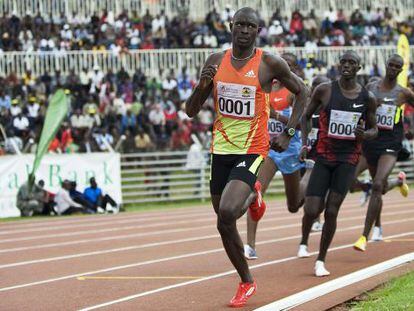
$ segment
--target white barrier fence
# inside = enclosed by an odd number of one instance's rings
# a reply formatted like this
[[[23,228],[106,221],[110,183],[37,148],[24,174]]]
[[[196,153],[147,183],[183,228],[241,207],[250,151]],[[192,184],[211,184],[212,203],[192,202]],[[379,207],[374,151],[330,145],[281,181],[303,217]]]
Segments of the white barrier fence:
[[[206,200],[210,198],[209,189],[209,175],[210,177],[209,153],[205,150],[198,155],[203,159],[197,167],[191,164],[187,158],[188,152],[184,151],[181,152],[123,154],[121,163],[123,202],[127,204],[140,204],[156,202],[169,202],[189,200]],[[414,181],[414,160],[403,162],[398,162],[391,176],[395,177],[400,170],[404,170],[407,174],[407,177],[411,182]],[[284,185],[282,177],[278,173],[267,190],[267,194],[281,194],[285,193]]]
[[[48,154],[43,158],[36,176],[37,180],[43,179],[45,182],[45,189],[55,194],[59,190],[62,180],[67,179],[72,181],[76,181],[78,186],[77,190],[83,192],[84,188],[89,187],[89,178],[95,177],[99,187],[111,195],[117,203],[122,203],[120,163],[120,155],[117,153],[90,153],[86,154]],[[27,181],[27,178],[32,166],[34,158],[34,154],[18,155],[0,157],[0,218],[7,217],[19,216],[20,212],[16,207],[16,198],[20,185]]]
[[[204,19],[207,13],[215,7],[219,13],[229,4],[234,9],[240,8],[246,6],[250,6],[256,9],[267,20],[278,8],[283,16],[288,15],[298,8],[304,14],[313,8],[318,16],[322,16],[323,12],[327,10],[331,7],[336,10],[341,8],[349,14],[357,7],[364,11],[369,4],[373,11],[377,8],[383,8],[388,7],[394,16],[408,16],[412,13],[408,9],[414,6],[413,0],[333,0],[329,1],[323,0],[294,0],[290,1],[282,0],[207,0],[203,1],[199,0],[2,0],[0,3],[0,14],[15,11],[19,16],[23,16],[28,12],[34,15],[39,12],[44,16],[59,16],[62,12],[66,16],[71,17],[75,15],[82,18],[86,18],[90,16],[95,12],[101,12],[105,9],[113,12],[116,16],[124,10],[130,11],[136,11],[142,16],[147,9],[153,15],[161,13],[162,9],[170,17],[182,13],[189,12],[192,18],[199,20]]]
[[[67,75],[72,68],[77,74],[83,69],[92,70],[93,66],[98,65],[105,73],[111,68],[114,72],[124,68],[131,76],[139,67],[149,76],[160,76],[160,69],[165,73],[172,69],[177,71],[186,66],[191,74],[197,74],[209,54],[217,50],[209,49],[168,49],[166,50],[132,50],[127,53],[116,55],[108,51],[30,52],[6,52],[0,54],[0,75],[4,76],[13,72],[20,76],[28,69],[32,69],[32,73],[36,78],[46,72],[52,73],[59,69],[63,75]],[[383,68],[386,60],[390,55],[397,52],[395,46],[358,46],[354,47],[321,47],[314,51],[310,51],[304,48],[267,49],[278,54],[283,51],[295,53],[299,58],[307,58],[312,53],[316,59],[324,61],[329,67],[338,63],[339,56],[345,51],[350,50],[356,51],[362,60],[363,68],[362,73],[368,73],[373,64],[378,64],[379,68]],[[414,59],[414,46],[410,46],[411,58]]]

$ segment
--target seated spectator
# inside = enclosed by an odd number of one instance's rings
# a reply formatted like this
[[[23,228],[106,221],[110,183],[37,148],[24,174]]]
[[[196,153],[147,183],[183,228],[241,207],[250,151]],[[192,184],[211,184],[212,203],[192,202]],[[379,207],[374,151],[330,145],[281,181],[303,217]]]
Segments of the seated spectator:
[[[33,184],[32,188],[33,189],[29,190],[28,182],[23,183],[18,190],[17,197],[16,207],[20,210],[22,216],[29,217],[34,215],[43,213],[44,205],[44,193],[42,188],[38,184]]]
[[[71,184],[69,180],[64,180],[61,185],[61,187],[55,196],[54,200],[56,204],[55,209],[58,215],[67,215],[77,213],[90,213],[84,206],[74,201],[70,196],[69,192],[71,188]]]
[[[97,144],[99,148],[99,151],[108,151],[112,150],[109,148],[112,147],[114,143],[114,139],[112,135],[110,134],[106,128],[102,129],[100,129],[98,128],[94,136]]]
[[[70,181],[70,188],[69,192],[70,196],[75,202],[80,204],[90,211],[97,212],[93,204],[88,201],[85,196],[82,192],[77,191],[77,185],[76,181]],[[102,210],[99,212],[103,212],[103,210]]]
[[[98,187],[98,186],[94,177],[93,177],[91,178],[90,179],[90,187],[86,188],[84,191],[84,195],[87,201],[88,200],[94,207],[94,208],[98,210],[100,208],[107,211],[107,212],[111,212],[115,213],[119,212],[119,208],[115,201],[107,194],[103,195],[102,189]],[[111,207],[107,207],[108,203],[112,206]]]
[[[29,131],[29,124],[30,126],[29,120],[21,111],[13,120],[13,127],[17,136],[24,137],[26,137]]]
[[[135,135],[137,126],[137,121],[136,117],[132,112],[130,109],[128,109],[125,115],[122,116],[121,127],[121,133],[124,134],[127,129],[134,135]]]

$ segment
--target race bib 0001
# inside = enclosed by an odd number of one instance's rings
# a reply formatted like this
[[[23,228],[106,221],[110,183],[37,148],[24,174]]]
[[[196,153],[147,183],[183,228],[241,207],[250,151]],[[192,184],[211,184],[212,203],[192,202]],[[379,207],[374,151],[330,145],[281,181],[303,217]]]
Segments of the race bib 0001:
[[[279,136],[283,131],[285,127],[285,125],[279,121],[278,121],[274,119],[269,119],[268,122],[268,131],[271,139]]]
[[[217,82],[217,89],[218,111],[223,115],[231,117],[250,119],[255,117],[255,105],[256,87],[252,86],[229,83]]]
[[[354,112],[335,110],[331,110],[329,126],[328,137],[339,139],[350,140],[355,140],[355,136],[354,131],[359,121],[361,116],[361,112]]]
[[[394,127],[396,111],[397,106],[393,105],[383,104],[378,107],[377,108],[376,114],[377,124],[378,128],[388,130],[392,130]]]

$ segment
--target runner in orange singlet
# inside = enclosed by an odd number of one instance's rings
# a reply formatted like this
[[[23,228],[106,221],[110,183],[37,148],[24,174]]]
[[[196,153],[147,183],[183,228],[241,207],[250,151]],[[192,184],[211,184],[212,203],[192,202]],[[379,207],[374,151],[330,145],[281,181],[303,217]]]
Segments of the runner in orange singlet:
[[[186,103],[186,113],[193,118],[200,110],[202,105],[213,91],[216,114],[213,133],[210,187],[212,203],[217,216],[217,225],[226,253],[242,279],[236,294],[230,301],[229,307],[243,307],[256,290],[256,285],[250,273],[243,251],[243,244],[237,229],[236,222],[246,211],[257,194],[256,180],[258,170],[269,149],[269,137],[267,131],[267,124],[270,109],[268,98],[272,81],[276,78],[296,96],[292,114],[286,126],[287,130],[273,142],[272,147],[278,151],[283,151],[288,147],[290,140],[289,129],[294,129],[299,122],[306,102],[307,90],[301,79],[292,73],[284,60],[279,57],[255,48],[255,40],[260,29],[258,12],[248,7],[236,11],[231,25],[233,49],[210,55],[203,68],[199,83]]]

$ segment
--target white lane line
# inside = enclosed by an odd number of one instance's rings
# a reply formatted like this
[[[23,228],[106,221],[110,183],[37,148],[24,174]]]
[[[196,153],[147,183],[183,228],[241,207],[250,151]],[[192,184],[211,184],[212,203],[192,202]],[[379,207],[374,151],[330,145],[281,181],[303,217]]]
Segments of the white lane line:
[[[146,228],[150,228],[154,226],[171,224],[171,222],[161,222],[163,223],[134,226],[120,227],[115,227],[103,229],[98,229],[86,230],[71,232],[59,233],[34,236],[15,238],[4,239],[0,240],[0,244],[5,243],[15,242],[28,241],[42,239],[51,239],[59,237],[71,237],[81,235],[100,233],[115,232],[120,231],[137,229]],[[360,208],[353,208],[349,209],[345,209],[341,214],[350,213],[361,210]],[[210,217],[215,219],[215,213],[209,213],[206,218],[203,219],[206,221],[210,221]],[[395,207],[398,208],[403,208],[405,207],[398,204],[388,205],[388,209]],[[286,215],[287,211],[283,211],[279,214]],[[270,213],[266,215],[276,215],[280,213]],[[261,221],[266,222],[268,218],[266,218]],[[290,220],[296,217],[295,216],[291,216]],[[348,205],[344,205],[344,208],[349,207]],[[189,221],[185,221],[181,223],[186,223]],[[204,221],[201,219],[197,221]],[[283,217],[279,219],[284,219]]]
[[[0,269],[4,269],[28,265],[45,263],[46,262],[65,260],[83,257],[100,255],[112,253],[129,251],[134,250],[151,247],[168,245],[189,242],[200,240],[210,239],[218,237],[218,233],[213,235],[195,237],[191,238],[160,242],[142,244],[96,251],[83,253],[38,259],[28,260],[0,265]],[[167,233],[174,233],[211,228],[211,224],[206,226],[178,229],[166,230],[158,234]],[[259,230],[260,232],[264,232],[298,227],[297,223],[280,226],[270,227]],[[383,213],[383,216],[389,216],[414,213],[414,211],[402,211],[400,212]],[[341,222],[359,219],[363,219],[365,216],[355,216],[341,219]],[[155,235],[154,233],[149,232],[145,233],[142,233],[138,236],[146,236]],[[245,234],[247,231],[240,231],[240,234]],[[409,220],[414,220],[414,218],[409,218]]]
[[[256,309],[256,311],[273,311],[288,310],[325,295],[334,291],[356,283],[380,274],[412,261],[414,261],[414,252],[409,253],[383,262],[354,272],[324,283],[279,300]]]
[[[137,218],[147,220],[151,220],[151,218],[157,218],[161,216],[165,217],[167,212],[171,216],[206,213],[208,211],[212,211],[206,206],[201,206],[196,209],[193,207],[172,209],[170,210],[161,210],[151,214],[145,211],[133,211],[125,213],[115,214],[99,214],[76,216],[75,215],[60,217],[54,217],[36,220],[35,219],[29,220],[19,220],[2,223],[1,227],[4,229],[26,229],[54,225],[58,225],[75,224],[96,222],[103,221],[107,221],[109,217],[118,220]]]
[[[49,226],[45,226],[41,228],[34,228],[26,230],[25,229],[17,230],[1,231],[0,235],[16,234],[23,233],[28,233],[49,231],[66,229],[70,229],[86,227],[90,228],[91,227],[96,227],[117,224],[122,224],[137,223],[137,225],[144,223],[146,223],[139,218],[128,218],[130,219],[118,220],[114,219],[103,222],[78,224],[73,225]],[[170,217],[166,216],[162,216],[150,219],[152,220],[160,220],[164,221],[178,219],[194,219],[196,215],[175,215]],[[198,215],[196,216],[210,216],[213,214],[210,212],[206,212]]]
[[[69,279],[76,278],[82,276],[98,274],[130,268],[170,261],[180,259],[210,254],[224,251],[223,247],[200,252],[190,253],[169,257],[161,258],[153,260],[141,262],[134,263],[126,265],[118,266],[97,270],[68,275],[60,277],[54,278],[28,283],[1,288],[0,287],[0,292],[3,292],[23,288],[35,286]],[[283,241],[294,240],[301,238],[301,235],[287,237],[263,241],[256,244],[260,245],[275,243]],[[359,225],[340,229],[336,230],[336,232],[340,232],[351,231],[357,229],[363,228],[363,225]],[[404,219],[404,220],[384,222],[383,221],[382,226],[391,224],[402,223],[414,220],[414,219]],[[401,235],[387,236],[388,239],[398,237],[414,234],[414,231],[409,234]],[[320,232],[313,232],[309,236],[320,235]],[[311,253],[316,254],[317,252]],[[295,257],[289,257],[292,258],[297,258]]]
[[[125,234],[123,235],[89,239],[73,240],[65,242],[61,242],[46,244],[42,243],[42,244],[23,247],[6,248],[1,250],[0,249],[0,253],[6,253],[16,251],[24,251],[29,250],[71,245],[102,241],[116,240],[121,239],[138,237],[145,236],[157,235],[165,233],[173,233],[189,231],[196,229],[203,228],[211,228],[211,224],[207,226],[201,226],[178,229],[168,229],[164,230],[152,231],[141,233]],[[280,217],[273,217],[269,218],[269,214],[268,217],[261,220],[261,223],[265,223],[275,221],[283,221],[296,219],[300,216],[297,215],[288,216]],[[0,241],[0,243],[12,242],[21,241],[26,241],[27,238],[19,238],[17,239],[9,239],[4,241]],[[93,233],[108,232],[107,230],[111,230],[111,232],[120,230],[116,228],[109,228],[107,229],[101,229],[105,231],[94,230]],[[358,208],[345,210],[346,214],[356,212],[361,210]],[[133,226],[120,228],[122,230],[139,229],[139,227]],[[394,212],[397,213],[406,213],[406,211],[402,211],[400,212]],[[28,239],[33,240],[33,237],[29,237]],[[54,235],[50,237],[57,237]],[[359,220],[359,215],[358,218],[354,218]]]
[[[184,218],[193,218],[197,216],[207,216],[212,215],[212,210],[200,210],[190,213],[183,211],[182,214],[174,211],[174,215],[155,215],[156,217],[149,216],[147,217],[141,217],[135,213],[131,213],[131,216],[123,215],[102,215],[102,217],[109,216],[104,219],[99,219],[94,215],[92,220],[87,216],[83,216],[82,218],[75,221],[71,220],[65,221],[53,221],[45,222],[38,226],[33,226],[29,228],[22,228],[15,230],[9,230],[3,231],[0,226],[0,235],[40,232],[74,228],[91,227],[96,227],[117,224],[140,223],[144,223],[157,220],[165,221],[168,220]],[[270,213],[273,215],[282,215],[287,213],[285,207],[277,210],[272,209]],[[407,202],[407,199],[393,201],[394,206],[398,206],[398,203],[402,203]],[[350,202],[346,202],[345,205],[352,206],[356,203]],[[279,201],[270,201],[272,202],[279,203]],[[2,229],[6,229],[4,225]],[[114,219],[107,219],[111,217]],[[101,221],[95,221],[97,220],[103,220]]]
[[[0,269],[3,269],[15,267],[54,261],[65,260],[89,256],[99,255],[118,252],[129,251],[149,247],[146,245],[156,246],[174,244],[183,242],[187,242],[187,239],[180,239],[182,240],[167,241],[163,242],[134,245],[118,248],[113,248],[104,250],[60,256],[29,260],[0,265]],[[191,227],[192,228],[174,229],[159,231],[158,234],[169,233],[169,234],[195,230],[211,228],[210,224],[205,226]],[[298,223],[276,226],[277,227],[264,228],[259,231],[263,232],[283,229],[294,228],[298,227]],[[383,213],[383,216],[393,216],[397,215],[410,214],[414,211],[409,210],[409,211]],[[354,216],[341,219],[341,222],[352,220],[363,219],[365,216]],[[154,232],[148,232],[144,233],[141,233],[140,237],[145,236],[155,235]],[[240,231],[240,235],[246,233],[246,231]],[[216,237],[218,235],[213,235],[208,238]],[[198,238],[195,237],[190,240],[193,241]],[[204,239],[204,236],[201,236],[200,240]],[[293,217],[286,217],[285,219],[292,218]],[[277,221],[277,218],[273,219]],[[272,219],[268,219],[269,222]]]
[[[149,291],[136,294],[110,301],[100,304],[81,309],[80,311],[88,311],[97,309],[120,303],[161,292],[189,285],[195,284],[229,275],[236,273],[237,272],[234,270],[224,272],[200,279],[184,282],[168,286],[163,287]],[[295,257],[291,257],[280,259],[251,266],[250,269],[255,269],[263,267],[281,263],[298,259],[296,256]],[[329,249],[329,252],[335,251],[351,247],[354,244],[346,244],[348,245],[343,245]],[[398,234],[391,237],[399,237],[413,235],[414,232],[406,232],[408,233]],[[314,252],[310,254],[313,255],[317,254],[319,252]]]

